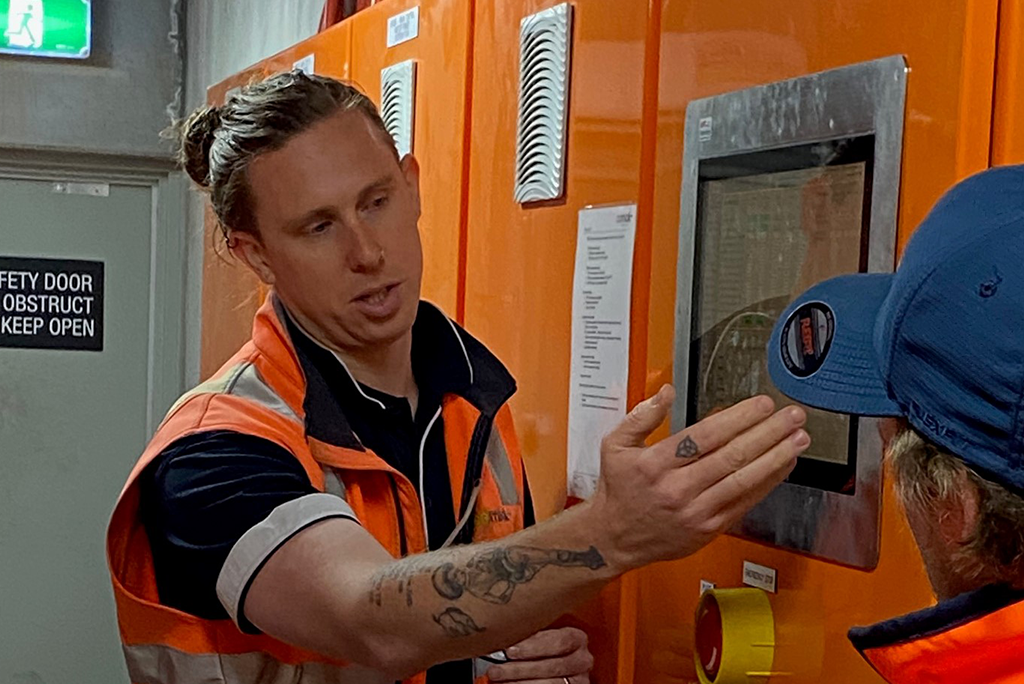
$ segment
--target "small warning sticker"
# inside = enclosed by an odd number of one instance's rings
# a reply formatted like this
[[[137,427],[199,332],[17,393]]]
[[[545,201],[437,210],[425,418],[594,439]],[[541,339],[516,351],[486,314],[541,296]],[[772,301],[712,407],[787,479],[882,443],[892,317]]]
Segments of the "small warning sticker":
[[[758,588],[771,593],[776,593],[777,589],[777,574],[776,570],[768,567],[753,563],[749,561],[744,561],[743,568],[743,584],[753,587]]]
[[[393,16],[388,19],[387,28],[386,47],[390,48],[418,37],[419,29],[419,7],[417,6],[399,14]]]
[[[706,142],[711,141],[713,133],[713,117],[705,117],[700,119],[699,124],[699,142]]]

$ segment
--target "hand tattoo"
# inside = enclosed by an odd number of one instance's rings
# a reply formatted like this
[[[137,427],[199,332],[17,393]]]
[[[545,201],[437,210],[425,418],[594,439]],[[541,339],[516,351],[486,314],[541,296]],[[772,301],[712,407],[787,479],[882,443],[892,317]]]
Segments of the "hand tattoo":
[[[485,629],[478,626],[472,618],[462,610],[454,607],[451,607],[438,614],[433,616],[434,621],[443,629],[448,636],[453,638],[470,636],[474,634],[483,632]]]
[[[686,436],[677,446],[676,453],[676,458],[692,458],[700,455],[700,448],[690,436]]]

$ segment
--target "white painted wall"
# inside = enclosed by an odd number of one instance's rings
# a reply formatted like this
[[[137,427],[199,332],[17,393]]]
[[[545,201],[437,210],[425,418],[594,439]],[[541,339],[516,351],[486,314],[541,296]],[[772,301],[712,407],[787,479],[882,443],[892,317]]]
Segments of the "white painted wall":
[[[92,57],[82,62],[0,55],[0,148],[39,149],[155,157],[168,155],[169,147],[158,136],[169,120],[168,107],[173,106],[182,69],[171,37],[173,0],[94,0],[93,7],[94,44]]]

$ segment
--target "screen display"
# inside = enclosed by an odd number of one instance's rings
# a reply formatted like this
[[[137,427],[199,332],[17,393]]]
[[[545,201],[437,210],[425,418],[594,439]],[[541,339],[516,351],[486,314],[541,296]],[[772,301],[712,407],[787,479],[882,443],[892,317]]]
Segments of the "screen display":
[[[91,0],[0,0],[0,53],[42,57],[54,57],[83,59],[89,56],[91,48]]]
[[[691,330],[688,421],[692,423],[748,397],[763,393],[773,397],[779,405],[791,402],[774,387],[767,372],[766,347],[777,319],[794,298],[816,283],[833,276],[865,270],[866,242],[870,204],[872,136],[864,136],[700,161]],[[854,493],[857,418],[809,409],[807,427],[813,442],[789,481],[838,492]]]

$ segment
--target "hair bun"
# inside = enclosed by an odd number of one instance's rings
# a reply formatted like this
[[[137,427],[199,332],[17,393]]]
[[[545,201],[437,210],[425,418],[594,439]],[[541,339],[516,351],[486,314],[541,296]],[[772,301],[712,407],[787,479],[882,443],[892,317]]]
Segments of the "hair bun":
[[[218,107],[204,106],[194,111],[180,126],[179,135],[180,146],[178,160],[181,166],[195,183],[201,187],[208,188],[210,184],[210,151],[215,138],[214,134],[221,124],[221,115]]]

